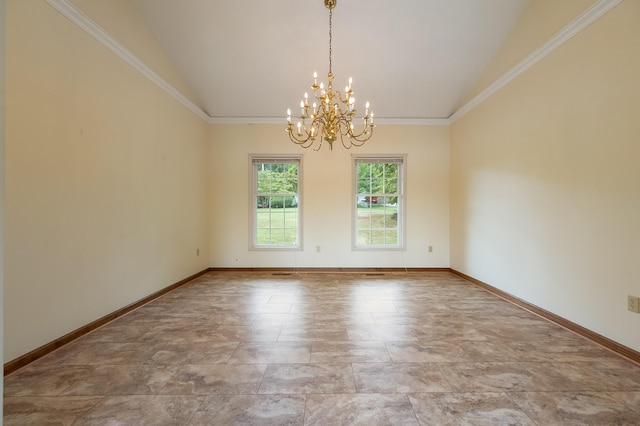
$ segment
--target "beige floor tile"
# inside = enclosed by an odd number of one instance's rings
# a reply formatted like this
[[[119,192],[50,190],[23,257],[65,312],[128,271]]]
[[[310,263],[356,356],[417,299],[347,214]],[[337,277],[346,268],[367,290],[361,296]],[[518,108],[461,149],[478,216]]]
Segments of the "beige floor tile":
[[[423,363],[452,362],[461,362],[470,361],[474,359],[462,348],[460,344],[448,341],[431,341],[418,343],[412,342],[386,342],[387,349],[393,362]]]
[[[392,393],[437,392],[449,392],[453,390],[435,365],[422,363],[354,363],[352,365],[357,392],[370,394],[375,393],[387,394]]]
[[[214,365],[192,365],[178,366],[175,374],[169,383],[158,393],[165,394],[183,395],[196,394],[200,395],[213,394],[254,394],[258,392],[267,364],[246,364],[240,365],[216,364]]]
[[[5,397],[3,409],[3,426],[10,426],[43,425],[72,425],[89,410],[97,404],[103,398],[99,397],[26,397]]]
[[[229,364],[290,363],[308,363],[310,359],[311,347],[311,343],[285,342],[252,342],[250,343],[241,343],[234,352],[229,360]]]
[[[225,325],[218,327],[211,337],[211,340],[221,342],[235,342],[269,341],[274,342],[278,340],[282,327],[278,325],[266,325],[238,326]]]
[[[79,380],[74,381],[60,395],[147,395],[158,394],[171,379],[179,367],[171,365],[106,365],[97,367]]]
[[[303,425],[304,420],[305,400],[305,395],[209,395],[190,421],[190,426],[229,425],[282,426],[294,426]]]
[[[151,355],[151,350],[148,344],[142,343],[129,343],[95,342],[82,339],[59,349],[54,357],[45,357],[41,359],[41,364],[70,365],[119,365],[126,364],[131,365],[144,363]]]
[[[428,394],[410,394],[409,398],[418,419],[422,425],[463,425],[486,426],[502,425],[525,426],[535,426],[534,422],[504,393],[432,393]]]
[[[227,363],[240,343],[238,342],[209,342],[177,343],[163,342],[161,343],[149,344],[151,351],[151,355],[145,364],[174,365],[194,364],[198,365],[209,364]]]
[[[181,395],[127,395],[106,397],[72,425],[74,426],[125,425],[148,426],[155,426],[186,425],[190,420],[203,401],[204,396]]]
[[[58,396],[66,389],[92,375],[96,367],[91,365],[79,366],[57,366],[46,364],[35,364],[26,367],[4,379],[4,396]]]
[[[621,402],[625,404],[626,406],[640,416],[640,392],[611,392],[607,394],[616,400]]]
[[[307,400],[304,425],[331,426],[339,425],[368,426],[417,426],[418,422],[411,405],[406,395],[396,394],[386,394],[325,395],[311,394]]]
[[[255,325],[271,325],[294,326],[311,326],[314,322],[315,318],[315,314],[294,314],[270,313],[264,314],[257,314],[253,323]]]
[[[439,365],[440,370],[456,392],[516,392],[535,391],[546,392],[560,390],[591,389],[588,385],[571,381],[559,371],[548,365],[541,366],[536,363],[502,362],[476,362],[474,363],[443,363]]]
[[[604,391],[633,391],[640,392],[640,369],[628,361],[612,359],[607,361],[597,362],[553,362],[551,369],[559,371],[564,375],[583,382],[595,390]]]
[[[341,312],[326,311],[322,312],[317,312],[313,315],[315,316],[314,325],[321,326],[335,326],[337,323],[345,326],[350,325],[355,325],[366,324],[375,325],[375,322],[373,318],[373,314],[368,312]]]
[[[539,424],[578,425],[623,425],[634,426],[639,424],[638,414],[611,395],[606,393],[586,392],[521,392],[509,394],[515,402],[533,421]]]
[[[311,363],[339,363],[362,362],[390,362],[391,359],[384,343],[382,342],[341,342],[313,342],[312,346]]]
[[[355,393],[355,386],[351,364],[269,364],[259,390],[259,394],[303,394],[318,393],[322,394],[329,393]]]
[[[284,325],[281,332],[278,341],[285,341],[311,342],[315,341],[344,341],[349,340],[349,338],[346,327],[334,326],[323,326],[314,324],[312,325]]]

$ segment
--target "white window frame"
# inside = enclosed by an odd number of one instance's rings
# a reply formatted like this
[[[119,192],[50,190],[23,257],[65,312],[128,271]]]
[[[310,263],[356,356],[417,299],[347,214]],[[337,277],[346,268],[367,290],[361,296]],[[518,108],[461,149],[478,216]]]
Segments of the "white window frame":
[[[302,155],[290,155],[284,154],[280,155],[266,154],[268,155],[253,154],[249,154],[249,189],[250,198],[249,202],[250,232],[250,241],[249,250],[286,251],[300,251],[303,249],[302,238],[302,208],[303,204],[302,189]],[[257,215],[258,213],[256,205],[258,194],[258,177],[256,164],[284,164],[282,163],[298,164],[298,183],[297,202],[298,206],[297,223],[297,236],[295,244],[258,244],[257,239]]]
[[[352,154],[352,249],[359,251],[382,250],[392,251],[397,250],[406,250],[406,244],[406,170],[407,158],[406,154]],[[397,244],[364,244],[358,243],[358,230],[357,226],[358,204],[358,163],[397,163],[399,166],[397,195],[397,202],[398,240]]]

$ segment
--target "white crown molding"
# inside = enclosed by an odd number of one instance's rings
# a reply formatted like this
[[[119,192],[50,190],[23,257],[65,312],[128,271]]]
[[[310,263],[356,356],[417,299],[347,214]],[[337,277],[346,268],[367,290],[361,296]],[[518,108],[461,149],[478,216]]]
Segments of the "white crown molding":
[[[492,95],[512,81],[521,74],[555,50],[604,15],[609,11],[622,2],[622,0],[599,0],[587,9],[562,29],[490,85],[449,117],[450,123],[453,123],[482,103]]]
[[[209,118],[207,121],[211,124],[276,124],[286,126],[286,117],[214,117]],[[448,125],[450,124],[450,120],[446,118],[392,118],[376,117],[375,120],[376,124],[383,125],[422,125],[437,126]]]
[[[375,120],[376,125],[405,125],[428,126],[447,126],[450,124],[450,120],[447,118],[394,118],[376,117]]]
[[[214,116],[207,119],[208,123],[213,124],[281,124],[286,127],[286,116],[278,117],[228,117]]]
[[[208,121],[211,118],[205,112],[145,64],[135,55],[87,16],[68,0],[44,0],[51,6],[120,57],[182,104],[201,118]]]
[[[624,0],[598,0],[570,23],[477,95],[448,118],[376,118],[377,124],[388,125],[450,125],[482,103],[499,90],[605,14]],[[116,54],[198,116],[210,124],[282,124],[283,119],[278,117],[213,117],[209,115],[201,108],[195,104],[145,64],[135,55],[127,49],[68,0],[44,0],[55,9]]]

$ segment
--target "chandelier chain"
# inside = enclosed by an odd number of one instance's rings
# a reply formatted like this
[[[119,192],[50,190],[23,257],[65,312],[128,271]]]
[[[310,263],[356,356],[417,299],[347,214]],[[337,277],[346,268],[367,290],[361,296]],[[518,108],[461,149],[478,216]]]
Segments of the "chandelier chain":
[[[329,12],[329,72],[331,75],[332,71],[332,9],[330,9]]]

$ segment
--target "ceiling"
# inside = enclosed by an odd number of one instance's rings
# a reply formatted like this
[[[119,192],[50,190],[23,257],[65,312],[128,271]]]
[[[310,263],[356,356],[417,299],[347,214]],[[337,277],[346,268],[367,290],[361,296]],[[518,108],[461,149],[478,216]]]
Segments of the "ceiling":
[[[335,88],[341,91],[352,76],[357,107],[360,111],[368,99],[378,119],[441,119],[451,116],[509,34],[527,5],[528,0],[339,0],[333,12],[333,38],[332,59]],[[318,80],[326,82],[329,63],[329,13],[322,0],[133,0],[142,16],[196,96],[196,103],[211,117],[221,120],[251,121],[257,119],[283,119],[289,107],[296,113],[304,92],[309,92],[314,70],[318,72]]]

